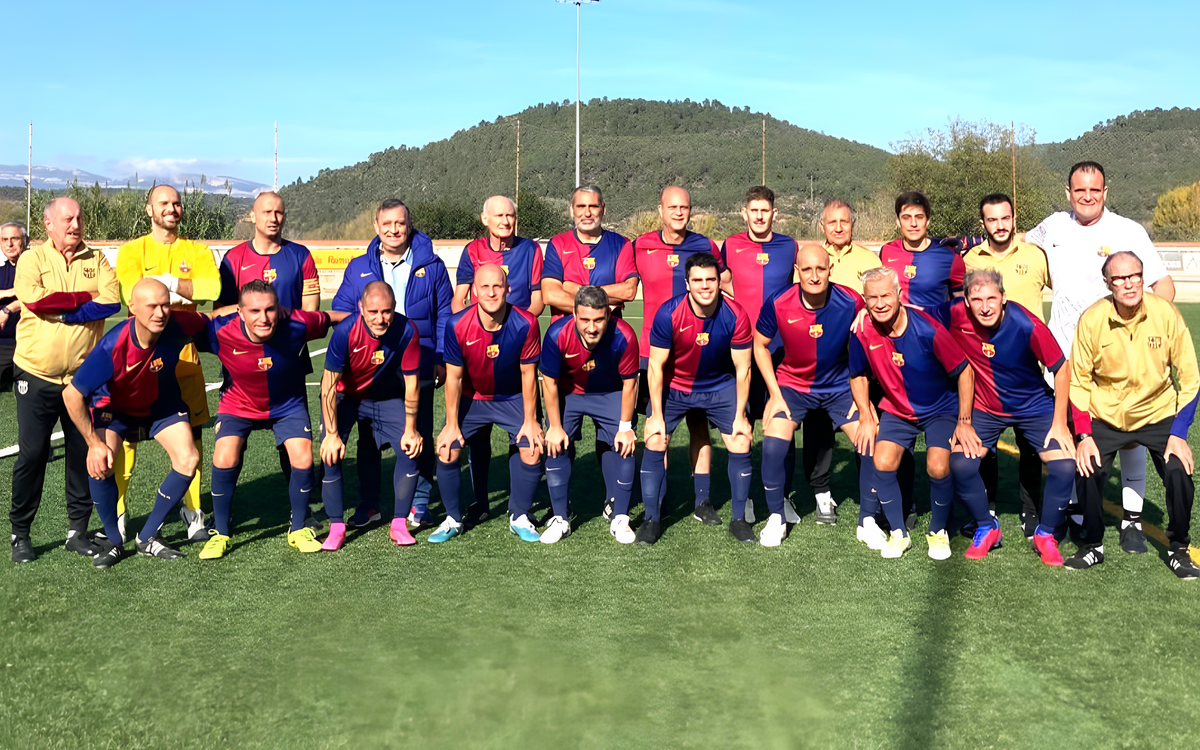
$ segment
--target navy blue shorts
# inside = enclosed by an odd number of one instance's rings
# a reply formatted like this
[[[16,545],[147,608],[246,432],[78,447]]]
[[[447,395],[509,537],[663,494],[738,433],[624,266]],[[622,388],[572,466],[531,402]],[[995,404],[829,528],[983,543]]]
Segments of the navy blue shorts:
[[[1019,439],[1023,440],[1040,453],[1050,450],[1062,450],[1057,441],[1051,441],[1050,448],[1042,448],[1053,421],[1053,412],[1040,415],[1021,417],[1000,417],[975,409],[973,413],[972,424],[983,445],[990,450],[994,450],[1001,434],[1006,427],[1013,427]]]
[[[597,440],[613,445],[620,419],[623,393],[618,391],[609,393],[577,394],[567,394],[565,401],[565,406],[562,412],[562,422],[564,431],[575,440],[580,431],[584,416],[592,417],[595,425]]]
[[[951,449],[950,441],[957,426],[957,414],[940,414],[927,417],[915,423],[907,421],[888,412],[882,412],[880,416],[879,431],[876,437],[876,442],[883,440],[901,445],[911,452],[914,448],[916,439],[919,434],[924,433],[927,447]]]
[[[271,429],[274,434],[277,447],[289,439],[298,438],[312,441],[310,416],[307,410],[298,410],[285,416],[272,418],[250,419],[226,414],[218,413],[214,429],[216,439],[233,436],[245,439],[253,430]]]
[[[689,411],[695,410],[703,412],[708,420],[723,435],[731,435],[733,431],[733,423],[736,414],[737,398],[736,383],[732,383],[718,391],[694,393],[684,393],[667,387],[663,408],[666,434],[670,436],[676,428],[684,419]],[[647,406],[647,416],[652,414],[652,406]]]
[[[186,422],[190,424],[190,413],[188,405],[181,400],[176,403],[174,408],[155,409],[152,414],[144,417],[130,415],[107,408],[92,408],[92,423],[95,430],[103,429],[115,432],[128,442],[137,442],[145,436],[152,439],[165,428],[178,422]]]
[[[837,429],[848,423],[857,421],[858,416],[856,411],[852,417],[848,416],[854,405],[853,398],[849,390],[830,394],[803,393],[782,385],[780,390],[791,412],[791,421],[798,426],[803,422],[808,412],[815,410],[823,410],[828,416],[834,428]],[[773,416],[784,417],[784,412],[779,412]]]
[[[337,400],[337,419],[340,439],[345,442],[348,438],[351,429],[356,423],[360,431],[370,428],[376,444],[381,450],[390,445],[394,450],[398,451],[406,425],[406,416],[403,397],[384,400],[365,399],[361,401],[338,394]],[[323,425],[323,435],[328,433],[327,425]]]
[[[469,441],[475,434],[483,430],[490,430],[492,425],[496,425],[508,432],[510,445],[519,445],[519,447],[529,447],[528,441],[522,438],[522,444],[516,443],[516,436],[524,422],[524,410],[522,397],[504,401],[490,401],[470,399],[460,400],[459,412],[460,428],[464,438]],[[454,445],[455,449],[463,446]]]

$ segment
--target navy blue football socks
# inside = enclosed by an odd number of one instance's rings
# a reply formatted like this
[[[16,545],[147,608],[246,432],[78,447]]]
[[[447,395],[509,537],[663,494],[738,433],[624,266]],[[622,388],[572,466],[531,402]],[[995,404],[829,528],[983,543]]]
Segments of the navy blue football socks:
[[[192,476],[182,474],[173,470],[168,473],[158,489],[155,502],[151,512],[138,538],[144,542],[156,535],[169,514],[179,503],[191,484]]]
[[[952,498],[956,492],[974,519],[981,528],[990,528],[998,525],[995,518],[990,514],[985,485],[979,473],[981,458],[967,458],[963,453],[952,453],[950,459],[952,486],[946,493]],[[935,497],[938,490],[931,478],[932,491]],[[931,524],[931,531],[935,530]]]
[[[744,519],[746,505],[752,480],[752,468],[751,455],[748,451],[743,453],[728,453],[728,474],[731,490],[733,519]]]
[[[859,468],[860,496],[860,501],[858,525],[861,526],[865,518],[873,518],[881,511],[877,488],[877,476],[871,456],[860,456]]]
[[[461,524],[462,520],[459,492],[460,492],[461,474],[459,462],[442,462],[439,457],[436,472],[440,495],[448,517]]]
[[[397,449],[393,478],[394,500],[394,513],[393,518],[406,518],[412,508],[414,496],[419,478],[419,471],[417,461],[409,457],[402,450]]]
[[[1063,458],[1050,461],[1047,465],[1048,475],[1043,495],[1043,504],[1041,525],[1050,529],[1049,533],[1066,522],[1066,512],[1075,483],[1077,467],[1075,460]]]
[[[613,501],[613,515],[627,515],[631,502],[636,466],[634,456],[622,457],[614,450],[605,451],[602,461],[602,472],[604,477],[607,494]]]
[[[793,488],[793,481],[797,459],[797,449],[794,439],[787,441],[787,450],[784,460],[784,470],[783,495],[785,499],[790,496]],[[764,475],[764,484],[766,480]],[[773,513],[777,511],[770,511]]]
[[[289,496],[291,507],[290,527],[289,531],[294,532],[303,528],[305,519],[307,515],[307,506],[315,476],[314,469],[311,465],[305,469],[299,469],[293,466],[291,476],[289,480]]]
[[[711,474],[707,473],[703,474],[693,474],[693,480],[695,496],[695,506],[697,507],[710,500]]]
[[[214,466],[211,475],[211,493],[213,505],[213,515],[214,527],[219,535],[230,536],[230,518],[233,493],[243,466],[239,465],[235,467],[222,469]]]
[[[889,525],[893,531],[900,530],[907,536],[908,535],[905,521],[900,488],[895,471],[883,471],[875,470],[875,484],[879,501]]]
[[[519,453],[514,453],[509,459],[511,490],[509,504],[509,512],[513,518],[518,518],[523,515],[529,515],[542,473],[541,463],[529,465],[522,462]]]
[[[344,503],[342,463],[338,462],[333,465],[325,465],[322,483],[322,502],[327,515],[331,523],[344,523]],[[364,477],[361,463],[358,463],[360,488],[361,490]],[[365,492],[360,492],[360,507],[367,502]]]
[[[762,466],[761,470],[766,502],[771,514],[783,514],[786,495],[785,485],[786,465],[786,458],[788,451],[788,441],[770,436],[764,438],[762,446]],[[794,450],[794,441],[792,445]]]
[[[951,513],[954,496],[954,478],[949,475],[940,479],[930,477],[931,509],[929,528],[929,533],[937,533],[945,530]]]
[[[547,486],[554,515],[555,515],[566,519],[569,507],[569,486],[572,468],[572,463],[569,456],[564,452],[556,456],[546,456],[546,468]]]
[[[665,462],[666,451],[654,451],[647,448],[643,453],[640,473],[641,477],[643,503],[645,508],[645,519],[659,521],[660,517],[662,494],[665,490],[666,467]]]
[[[88,480],[91,497],[103,526],[107,538],[112,544],[119,545],[123,543],[118,524],[117,506],[119,493],[115,478],[111,476],[103,480],[97,480],[89,476]]]

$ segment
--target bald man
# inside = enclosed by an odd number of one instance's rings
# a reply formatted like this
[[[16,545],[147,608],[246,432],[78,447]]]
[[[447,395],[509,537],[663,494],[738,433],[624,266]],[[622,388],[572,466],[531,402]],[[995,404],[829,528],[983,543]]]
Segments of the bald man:
[[[707,253],[721,259],[719,247],[711,239],[687,229],[692,213],[690,193],[681,186],[668,186],[661,191],[659,205],[660,229],[643,234],[630,242],[635,265],[643,290],[643,319],[639,335],[640,351],[639,412],[645,414],[649,399],[649,386],[646,373],[650,354],[650,333],[656,313],[663,304],[687,291],[686,262],[695,253]],[[711,445],[707,422],[697,414],[689,414],[686,420],[690,436],[690,457],[694,474],[695,502],[695,518],[710,526],[722,523],[709,501]],[[717,267],[722,290],[732,295],[731,274],[723,263]]]
[[[88,445],[87,465],[91,497],[104,526],[106,539],[92,562],[96,568],[108,568],[120,560],[124,552],[123,528],[118,527],[118,490],[114,470],[114,456],[126,442],[136,443],[143,435],[161,444],[171,460],[171,470],[158,489],[153,509],[134,543],[139,554],[169,560],[184,556],[160,536],[160,527],[193,482],[200,456],[193,438],[188,404],[184,401],[175,369],[185,348],[191,346],[191,337],[202,332],[208,320],[203,315],[181,311],[173,314],[169,288],[158,279],[141,279],[128,291],[130,317],[110,330],[93,349],[62,394],[70,418]]]
[[[199,303],[214,302],[220,294],[221,278],[212,251],[202,243],[179,237],[179,228],[183,218],[183,204],[179,192],[171,185],[157,185],[147,195],[145,210],[151,221],[151,232],[124,245],[118,251],[116,271],[123,301],[129,306],[133,287],[143,278],[155,278],[168,289],[172,310],[196,312]],[[196,347],[189,343],[181,351],[176,372],[183,399],[187,402],[196,450],[202,455],[201,427],[210,419],[204,377]],[[118,523],[123,533],[127,516],[126,495],[136,456],[136,442],[125,442],[115,455],[114,474],[118,490],[117,505]],[[184,497],[180,514],[192,541],[205,541],[208,536],[200,501],[201,474],[198,470]]]
[[[795,269],[799,282],[767,297],[758,316],[754,341],[754,356],[769,395],[763,414],[764,430],[762,475],[770,516],[759,538],[762,546],[779,546],[785,533],[785,459],[795,431],[811,412],[845,432],[852,442],[856,439],[858,420],[849,383],[849,344],[852,324],[864,305],[861,296],[852,289],[830,282],[830,256],[823,246],[807,242],[796,253]],[[782,358],[770,348],[777,341]]]

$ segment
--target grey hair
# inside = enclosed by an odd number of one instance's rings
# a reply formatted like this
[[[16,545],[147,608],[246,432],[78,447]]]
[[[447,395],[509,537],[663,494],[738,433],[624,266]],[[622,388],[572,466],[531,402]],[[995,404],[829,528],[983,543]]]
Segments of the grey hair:
[[[844,200],[840,198],[832,198],[824,205],[821,215],[821,225],[825,223],[828,212],[832,209],[845,208],[849,211],[852,226],[856,220],[854,209]]]
[[[25,226],[21,222],[12,221],[0,225],[0,230],[10,227],[15,227],[19,230],[22,240],[23,248],[28,248],[30,237],[29,233]]]
[[[606,291],[601,286],[582,286],[575,295],[574,308],[585,307],[593,309],[607,309],[609,305],[609,297]]]
[[[988,285],[995,285],[1001,294],[1005,293],[1002,274],[994,268],[985,268],[983,269],[976,269],[967,273],[964,280],[964,292],[969,293],[973,288]]]
[[[1133,258],[1138,264],[1139,268],[1139,272],[1144,272],[1144,264],[1139,256],[1131,251],[1124,250],[1115,252],[1108,256],[1105,260],[1101,269],[1103,278],[1106,282],[1109,278],[1109,268],[1114,259],[1121,257]]]
[[[389,283],[379,280],[373,280],[365,285],[360,295],[360,302],[364,304],[367,298],[377,293],[384,293],[394,309],[396,302],[396,298],[394,290]]]
[[[868,269],[862,275],[862,282],[865,291],[866,283],[883,279],[890,281],[898,294],[901,290],[901,286],[898,274],[894,269],[884,266]]]
[[[604,200],[600,187],[593,185],[581,185],[573,190],[570,197],[571,202],[573,205],[575,196],[580,192],[591,193],[596,195],[601,205],[604,205]]]

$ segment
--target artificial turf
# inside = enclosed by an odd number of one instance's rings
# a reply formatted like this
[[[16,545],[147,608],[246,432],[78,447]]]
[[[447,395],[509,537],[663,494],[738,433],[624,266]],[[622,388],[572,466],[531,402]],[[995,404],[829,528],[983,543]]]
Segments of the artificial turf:
[[[351,531],[341,552],[303,555],[286,545],[287,490],[269,434],[253,434],[235,501],[234,547],[223,560],[199,561],[191,544],[186,559],[170,562],[135,556],[104,572],[61,547],[65,531],[61,446],[48,469],[45,499],[32,532],[39,560],[21,567],[0,561],[0,748],[344,747],[618,748],[651,747],[1190,747],[1200,745],[1200,713],[1187,696],[1200,659],[1195,632],[1200,582],[1179,582],[1165,567],[1161,545],[1139,558],[1123,554],[1110,524],[1105,564],[1085,573],[1044,567],[1022,537],[1016,518],[1015,459],[1001,457],[1003,547],[977,563],[961,559],[969,540],[952,539],[953,559],[936,563],[925,556],[922,515],[913,551],[889,562],[855,541],[854,459],[843,436],[835,457],[835,497],[845,498],[838,526],[815,526],[811,491],[797,478],[797,506],[804,518],[776,550],[736,543],[723,529],[692,521],[685,433],[674,437],[664,538],[652,549],[618,545],[599,516],[602,493],[588,422],[572,480],[574,534],[554,546],[520,543],[503,521],[507,481],[506,440],[493,434],[492,518],[446,544],[397,548],[389,542],[386,523],[364,532]],[[167,464],[161,448],[145,446],[131,487],[132,530],[143,522]],[[13,396],[0,395],[0,447],[17,442]],[[728,521],[724,450],[715,447],[713,494]],[[1146,521],[1164,525],[1161,482],[1150,472]],[[352,441],[347,466],[347,506],[357,495]],[[0,460],[0,497],[8,498],[12,457]],[[163,530],[169,541],[182,539],[183,525],[174,517]],[[918,504],[928,510],[928,484],[918,470]],[[1194,331],[1200,326],[1200,305],[1182,305]],[[756,479],[757,513],[767,511]],[[549,508],[543,489],[537,511]]]

